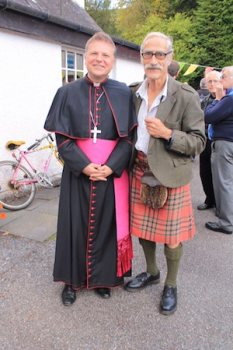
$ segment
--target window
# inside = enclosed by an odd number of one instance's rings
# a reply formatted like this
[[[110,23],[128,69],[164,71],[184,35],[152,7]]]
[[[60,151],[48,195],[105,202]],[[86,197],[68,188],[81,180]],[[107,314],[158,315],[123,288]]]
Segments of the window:
[[[75,52],[74,50],[62,49],[62,78],[62,83],[63,85],[83,77],[84,73],[84,54],[82,53]]]

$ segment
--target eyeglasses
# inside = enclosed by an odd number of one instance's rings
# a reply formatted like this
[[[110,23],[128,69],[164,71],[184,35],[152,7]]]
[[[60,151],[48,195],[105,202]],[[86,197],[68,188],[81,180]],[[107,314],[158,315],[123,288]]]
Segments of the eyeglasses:
[[[153,56],[157,57],[155,58],[159,60],[164,60],[166,56],[172,52],[173,51],[166,52],[168,53],[162,52],[158,52],[146,51],[141,53],[142,57],[146,60],[150,60]]]
[[[213,80],[215,79],[211,80],[208,80],[207,82],[208,84],[217,83],[220,81],[218,80]]]

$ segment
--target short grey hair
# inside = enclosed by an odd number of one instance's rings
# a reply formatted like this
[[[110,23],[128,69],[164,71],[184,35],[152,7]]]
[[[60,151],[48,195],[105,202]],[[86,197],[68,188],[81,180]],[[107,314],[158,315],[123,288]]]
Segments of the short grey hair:
[[[214,74],[218,76],[219,80],[221,77],[221,73],[219,71],[213,70],[209,72],[208,72],[205,78],[207,83],[208,80],[206,79],[208,79],[210,75]]]
[[[91,43],[95,41],[103,41],[109,43],[111,45],[112,45],[114,52],[114,56],[116,56],[116,49],[117,51],[115,44],[112,39],[107,33],[103,32],[97,32],[86,42],[85,49],[85,54],[86,54],[90,44]]]
[[[225,67],[222,69],[222,73],[227,69],[229,69],[230,73],[230,76],[233,80],[233,66],[227,66],[229,67]]]
[[[145,45],[148,40],[154,37],[158,37],[166,40],[169,53],[170,52],[171,52],[168,56],[169,60],[167,61],[169,62],[168,65],[171,63],[172,59],[172,54],[174,50],[173,49],[173,41],[172,37],[166,35],[160,32],[149,32],[151,33],[147,34],[142,43],[140,49],[140,56],[142,53]]]

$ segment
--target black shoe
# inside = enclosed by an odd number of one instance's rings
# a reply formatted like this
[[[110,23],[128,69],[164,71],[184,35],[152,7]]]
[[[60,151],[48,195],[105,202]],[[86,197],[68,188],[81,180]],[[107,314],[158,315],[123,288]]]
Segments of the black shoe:
[[[164,288],[162,298],[160,304],[160,308],[159,310],[161,314],[166,315],[170,315],[174,313],[176,311],[177,307],[177,287],[173,287],[169,285],[165,285]]]
[[[71,286],[67,285],[66,284],[62,292],[62,301],[65,306],[69,306],[73,304],[74,303],[76,299],[76,295],[75,291]]]
[[[147,272],[144,272],[138,275],[134,279],[130,281],[125,285],[125,289],[130,292],[135,292],[140,290],[151,284],[156,284],[160,282],[160,272],[158,272],[156,276],[151,275]]]
[[[226,234],[232,234],[232,231],[229,231],[222,228],[217,224],[219,223],[211,222],[207,222],[205,225],[205,227],[211,230],[216,232],[220,232]]]
[[[95,291],[95,293],[99,295],[100,297],[105,298],[110,298],[111,294],[110,293],[110,289],[108,288],[96,288]]]
[[[202,211],[205,210],[212,208],[216,207],[214,206],[216,205],[204,203],[199,205],[198,204],[197,209]]]

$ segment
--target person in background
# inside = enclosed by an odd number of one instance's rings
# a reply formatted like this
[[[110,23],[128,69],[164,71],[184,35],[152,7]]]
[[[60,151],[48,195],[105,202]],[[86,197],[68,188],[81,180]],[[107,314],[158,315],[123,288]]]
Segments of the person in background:
[[[222,85],[219,85],[216,90],[216,97],[215,99],[205,112],[205,122],[212,125],[213,131],[212,140],[212,145],[211,162],[213,182],[217,213],[219,218],[218,222],[207,222],[205,226],[210,230],[227,234],[232,234],[233,230],[233,66],[223,68],[221,77]]]
[[[204,150],[200,155],[200,164],[199,162],[200,170],[200,176],[204,192],[206,196],[204,203],[197,206],[197,210],[204,210],[215,207],[215,200],[213,184],[212,178],[211,163],[211,141],[208,137],[208,124],[205,124],[205,131],[207,139],[206,146]],[[208,106],[215,100],[216,96],[216,92],[217,88],[221,85],[220,79],[221,73],[213,70],[206,75],[206,81],[207,87],[210,93],[210,94],[205,97],[204,98],[201,103],[201,107],[204,112]]]
[[[173,57],[172,39],[160,32],[152,32],[146,36],[141,46],[141,60],[147,77],[141,84],[135,83],[130,86],[133,92],[135,108],[138,118],[138,126],[134,141],[135,147],[131,162],[132,166],[130,178],[131,182],[130,200],[131,204],[131,233],[138,238],[144,252],[146,263],[146,271],[141,273],[125,285],[125,289],[130,292],[139,291],[151,284],[156,284],[160,282],[160,272],[156,260],[156,243],[164,243],[164,252],[167,264],[167,274],[159,309],[161,314],[166,315],[173,314],[177,308],[177,277],[180,263],[183,253],[183,242],[191,239],[194,235],[195,229],[189,184],[192,178],[192,157],[201,153],[205,145],[204,115],[201,109],[197,92],[187,84],[182,84],[168,75],[168,68]],[[145,184],[145,180],[157,185],[153,187]],[[156,193],[161,191],[161,197],[156,198]],[[141,195],[147,195],[145,201]]]
[[[171,63],[168,67],[168,71],[169,75],[175,79],[177,78],[179,74],[180,66],[178,62],[174,60],[173,59]]]
[[[55,132],[59,152],[65,164],[62,176],[54,270],[54,282],[63,282],[62,301],[65,306],[71,306],[76,299],[76,291],[82,288],[93,289],[101,298],[110,298],[110,289],[124,284],[124,276],[130,275],[131,271],[132,249],[131,237],[129,233],[129,187],[127,169],[132,150],[132,131],[136,124],[136,119],[133,108],[131,91],[125,84],[109,79],[108,76],[113,67],[116,49],[115,45],[110,36],[100,31],[88,40],[85,49],[85,62],[88,72],[85,77],[65,85],[58,90],[51,107],[45,125],[45,129],[51,132]]]
[[[202,78],[200,81],[200,89],[198,90],[197,91],[199,95],[199,97],[200,103],[201,103],[205,96],[209,95],[209,90],[207,88],[205,78]]]

